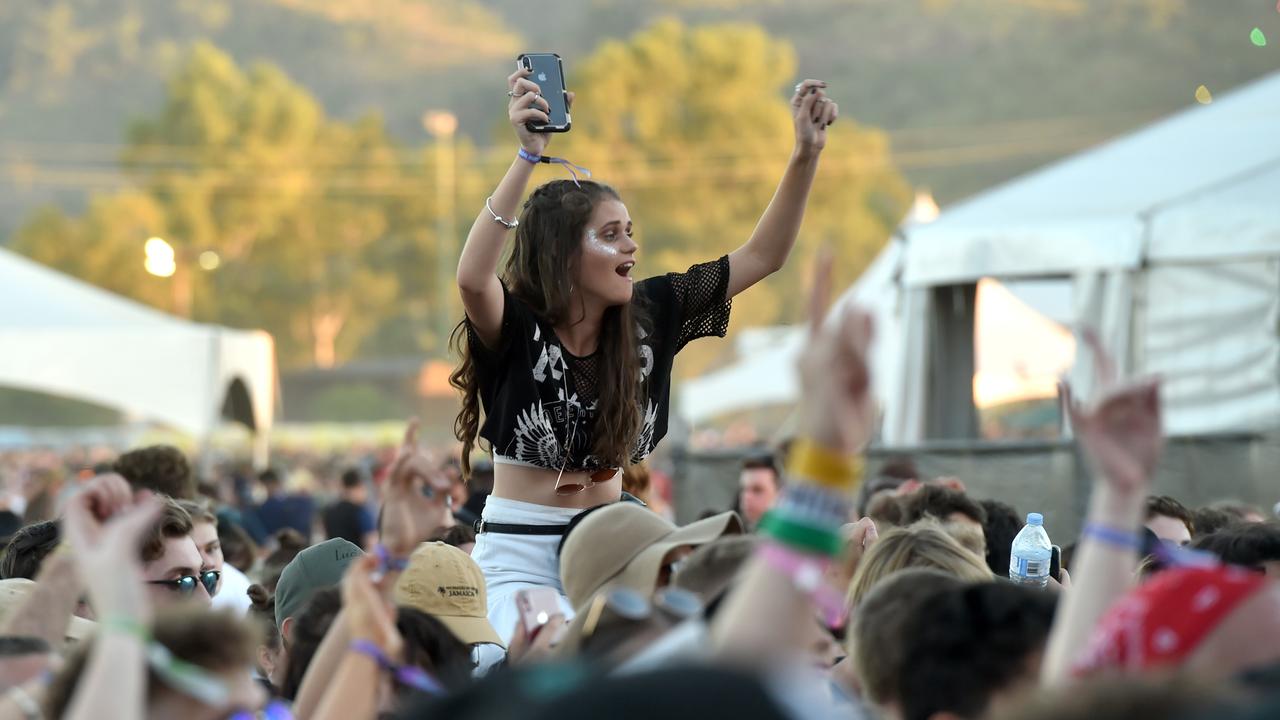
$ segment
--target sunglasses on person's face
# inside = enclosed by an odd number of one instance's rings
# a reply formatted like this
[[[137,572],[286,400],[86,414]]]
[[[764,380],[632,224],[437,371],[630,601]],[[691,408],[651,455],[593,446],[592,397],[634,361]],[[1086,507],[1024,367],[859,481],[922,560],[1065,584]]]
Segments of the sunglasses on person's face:
[[[210,596],[214,595],[221,573],[213,570],[202,571],[199,575],[186,575],[169,580],[148,581],[148,584],[165,586],[172,591],[185,596],[193,594],[199,584],[203,585]]]

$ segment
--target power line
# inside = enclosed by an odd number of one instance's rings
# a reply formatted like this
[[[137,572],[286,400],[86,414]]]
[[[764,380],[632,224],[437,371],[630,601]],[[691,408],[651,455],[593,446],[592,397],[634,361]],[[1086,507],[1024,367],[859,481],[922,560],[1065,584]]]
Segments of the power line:
[[[825,160],[821,171],[828,176],[843,176],[888,168],[923,169],[994,163],[1022,157],[1044,156],[1080,150],[1110,138],[1110,133],[1020,140],[986,144],[893,153],[838,156]],[[620,186],[643,187],[697,180],[740,184],[750,182],[776,181],[785,160],[751,164],[741,162],[759,156],[744,154],[735,156],[724,155],[711,159],[693,157],[646,160],[637,167],[619,167],[617,161],[586,157],[579,160],[596,166],[597,174]],[[435,187],[426,177],[398,176],[382,179],[352,173],[328,175],[299,185],[296,173],[256,172],[249,176],[225,174],[226,187],[216,189],[221,194],[256,194],[270,191],[285,196],[337,195],[341,196],[412,197]],[[55,170],[11,161],[0,179],[0,184],[31,187],[37,186],[111,190],[139,187],[125,173],[113,170],[72,166]],[[507,149],[495,149],[477,164],[485,168],[507,163]],[[487,185],[487,179],[461,177],[459,185]],[[192,168],[207,173],[209,168]],[[177,178],[185,173],[175,172]]]
[[[219,162],[244,162],[246,158],[220,159],[230,152],[261,149],[235,145],[216,147],[165,144],[134,146],[118,143],[38,141],[7,141],[0,144],[0,155],[28,161],[69,158],[87,163],[96,160],[116,166],[126,159],[143,167],[149,164],[171,165],[189,162],[206,166]],[[895,148],[905,148],[916,142],[934,146],[951,134],[979,141],[1023,133],[1056,134],[1091,130],[1102,131],[1101,127],[1125,127],[1159,115],[1160,109],[1102,114],[1052,117],[976,125],[962,125],[882,129],[871,126],[862,126],[866,131],[886,133]],[[379,168],[421,162],[424,154],[432,146],[406,147],[393,144],[379,149],[384,158],[361,157],[348,146],[306,146],[293,151],[279,146],[267,149],[274,163],[285,164],[292,160],[325,166],[325,161],[334,160],[334,166]],[[495,150],[506,152],[506,147],[474,146],[474,152],[482,156]],[[704,157],[704,161],[728,158],[739,160],[747,153],[735,153],[730,155]]]

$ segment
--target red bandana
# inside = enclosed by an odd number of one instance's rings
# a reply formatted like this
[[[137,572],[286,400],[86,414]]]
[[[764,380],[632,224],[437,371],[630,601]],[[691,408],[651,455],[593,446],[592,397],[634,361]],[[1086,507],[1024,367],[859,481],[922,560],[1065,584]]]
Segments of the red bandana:
[[[1171,569],[1161,573],[1114,604],[1103,617],[1094,631],[1086,650],[1073,666],[1073,673],[1080,676],[1111,668],[1129,672],[1182,663],[1218,625],[1240,604],[1263,588],[1266,580],[1263,575],[1238,568],[1216,567]]]

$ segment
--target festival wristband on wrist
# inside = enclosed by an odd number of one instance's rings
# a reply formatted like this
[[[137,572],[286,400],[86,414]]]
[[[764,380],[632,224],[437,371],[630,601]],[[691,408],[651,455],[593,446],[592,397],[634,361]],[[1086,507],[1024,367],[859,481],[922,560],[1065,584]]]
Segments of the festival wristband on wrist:
[[[349,650],[373,659],[382,670],[392,673],[396,681],[408,687],[433,695],[442,695],[447,691],[440,683],[420,668],[415,666],[397,664],[388,657],[384,651],[371,641],[358,639],[351,642]]]
[[[575,185],[581,187],[579,173],[587,179],[592,177],[591,171],[583,166],[577,165],[565,158],[537,155],[522,147],[518,150],[517,157],[534,165],[540,163],[561,165],[569,172]]]
[[[144,623],[131,618],[116,616],[108,616],[98,621],[98,625],[104,633],[108,632],[135,638],[145,643],[151,640],[149,627]]]
[[[766,513],[759,524],[760,531],[779,543],[796,550],[813,554],[833,557],[839,554],[843,544],[842,539],[837,529],[813,526],[798,522],[775,509]]]
[[[384,574],[388,572],[402,572],[408,568],[410,560],[407,558],[394,557],[386,546],[379,543],[374,547],[373,552],[378,561],[377,573]]]
[[[1141,552],[1143,548],[1142,538],[1136,533],[1096,523],[1088,523],[1082,531],[1082,537],[1094,540],[1100,543],[1119,549]]]
[[[799,439],[794,443],[789,456],[787,467],[789,475],[808,480],[817,485],[833,490],[852,491],[861,481],[863,473],[863,463],[861,458],[856,456],[846,456],[806,439]]]
[[[785,486],[777,503],[776,507],[786,516],[809,525],[838,528],[849,522],[853,502],[847,493],[833,491],[816,485],[792,483]]]
[[[797,590],[811,598],[821,611],[828,627],[833,628],[841,627],[847,619],[844,597],[826,583],[825,572],[832,562],[827,558],[818,558],[800,553],[777,543],[767,541],[760,546],[759,556],[767,565],[790,578]]]

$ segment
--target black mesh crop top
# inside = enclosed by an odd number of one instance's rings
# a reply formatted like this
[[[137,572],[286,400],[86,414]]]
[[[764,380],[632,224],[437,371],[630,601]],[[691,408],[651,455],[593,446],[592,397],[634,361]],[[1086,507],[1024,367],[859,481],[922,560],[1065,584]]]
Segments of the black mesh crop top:
[[[556,470],[585,471],[599,470],[613,465],[589,454],[594,440],[595,413],[598,399],[597,356],[575,357],[564,349],[551,326],[537,316],[525,302],[508,293],[504,283],[504,311],[498,347],[487,348],[468,323],[468,344],[476,369],[480,399],[485,416],[479,434],[491,445],[496,462],[524,465]],[[674,357],[689,341],[708,336],[723,337],[727,330],[731,304],[727,296],[729,263],[726,255],[718,260],[695,265],[685,272],[652,277],[635,283],[632,303],[641,303],[649,316],[652,331],[639,330],[644,417],[631,462],[644,460],[666,433],[670,398],[670,379]]]

